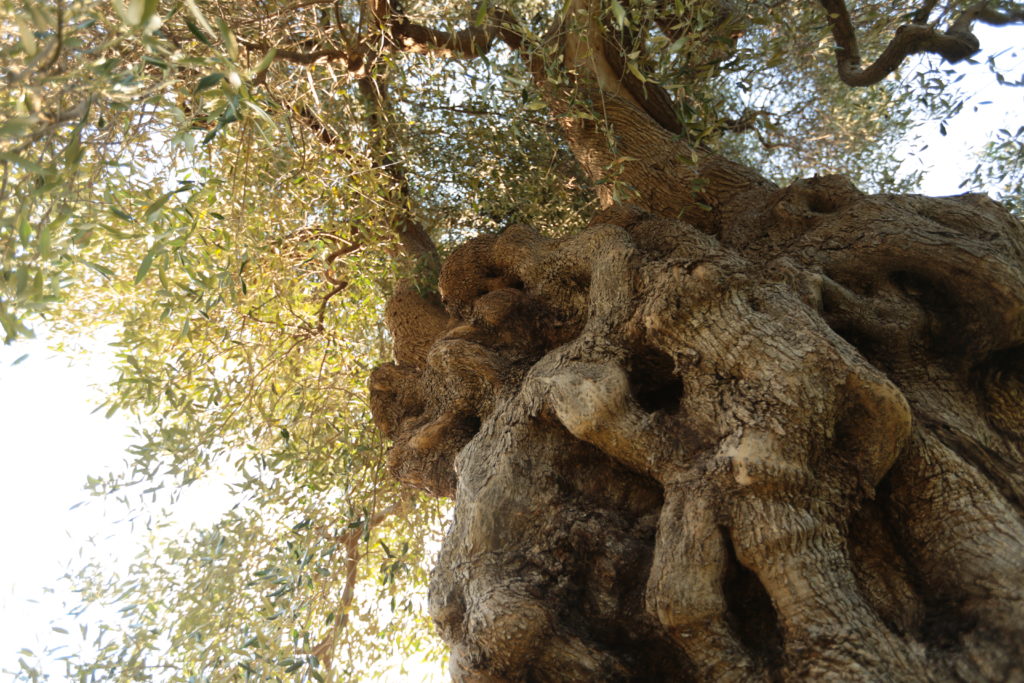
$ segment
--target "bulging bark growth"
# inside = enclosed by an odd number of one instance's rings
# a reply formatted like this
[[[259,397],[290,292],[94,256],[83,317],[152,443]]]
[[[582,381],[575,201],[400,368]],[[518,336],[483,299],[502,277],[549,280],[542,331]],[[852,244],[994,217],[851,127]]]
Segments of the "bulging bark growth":
[[[552,241],[526,225],[472,240],[455,250],[442,267],[439,303],[405,289],[393,299],[387,316],[396,342],[396,363],[378,369],[371,380],[376,421],[394,442],[388,465],[399,480],[437,495],[455,496],[456,511],[431,582],[430,610],[451,650],[455,680],[996,680],[1024,678],[1019,652],[1024,651],[1024,452],[1024,229],[1003,208],[980,195],[944,198],[865,196],[840,177],[804,180],[784,189],[753,182],[743,201],[701,226],[627,206],[612,206],[575,237]]]
[[[555,241],[522,224],[470,241],[452,252],[440,271],[440,303],[403,290],[392,300],[387,318],[395,339],[396,362],[373,373],[371,398],[377,422],[395,443],[388,456],[395,477],[428,492],[455,497],[455,514],[431,581],[430,611],[452,651],[451,671],[457,681],[740,680],[1024,680],[1024,450],[1024,227],[997,204],[983,197],[866,196],[842,176],[816,177],[780,189],[755,171],[690,142],[663,106],[668,95],[652,84],[632,88],[610,27],[601,25],[595,2],[575,0],[567,5],[565,30],[553,32],[569,85],[552,85],[534,56],[526,60],[578,163],[593,182],[604,210],[577,236]],[[725,7],[710,37],[734,37],[736,30]]]

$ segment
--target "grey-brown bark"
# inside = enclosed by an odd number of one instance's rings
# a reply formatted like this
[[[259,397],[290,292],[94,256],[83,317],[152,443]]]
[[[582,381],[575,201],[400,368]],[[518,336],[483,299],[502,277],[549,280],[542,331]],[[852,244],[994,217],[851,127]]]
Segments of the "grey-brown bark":
[[[440,277],[444,308],[407,290],[393,300],[389,314],[398,360],[373,376],[373,402],[378,423],[394,441],[388,464],[402,481],[439,495],[455,496],[456,511],[431,583],[431,612],[451,649],[455,680],[715,680],[782,679],[893,680],[1012,680],[1024,676],[1019,654],[1024,646],[1023,422],[1024,288],[1022,225],[989,199],[972,195],[944,199],[863,195],[839,177],[810,179],[780,190],[746,171],[706,177],[704,192],[715,204],[700,226],[621,205],[610,208],[575,238],[550,241],[526,225],[469,241],[448,257]],[[652,155],[626,170],[638,178],[655,168],[660,185],[633,183],[649,197],[670,197],[671,167]],[[738,193],[733,179],[750,179]]]

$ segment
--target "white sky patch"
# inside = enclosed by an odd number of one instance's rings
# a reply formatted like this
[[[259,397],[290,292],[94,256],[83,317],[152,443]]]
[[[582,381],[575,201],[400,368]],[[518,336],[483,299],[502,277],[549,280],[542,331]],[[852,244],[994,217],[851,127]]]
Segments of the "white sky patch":
[[[114,380],[113,354],[100,343],[90,344],[89,355],[70,360],[47,350],[46,340],[37,339],[0,347],[0,450],[3,454],[4,475],[0,480],[0,539],[6,558],[0,567],[0,668],[17,668],[17,650],[25,646],[38,652],[51,628],[49,621],[61,614],[63,596],[45,590],[79,558],[79,549],[92,538],[100,545],[117,547],[117,556],[132,548],[125,543],[112,508],[92,500],[72,511],[71,507],[89,499],[83,487],[88,475],[101,475],[124,458],[129,429],[124,417],[105,420],[101,414],[89,414],[100,403],[95,385],[108,385]],[[12,363],[27,352],[28,357],[12,368]]]
[[[115,381],[114,350],[106,344],[114,339],[109,333],[80,341],[85,351],[74,356],[51,351],[45,338],[22,341],[10,346],[0,346],[0,451],[3,455],[4,477],[0,478],[0,538],[5,557],[0,567],[0,671],[17,671],[20,656],[33,665],[36,658],[20,652],[25,647],[38,656],[54,639],[53,625],[77,634],[79,621],[65,613],[66,606],[76,604],[77,598],[59,578],[69,570],[76,571],[90,558],[102,557],[105,566],[124,575],[134,557],[155,535],[142,524],[126,520],[127,507],[115,500],[92,497],[84,487],[88,478],[124,469],[133,420],[121,412],[105,419],[103,410],[92,412],[104,401],[103,389]],[[214,476],[187,489],[174,507],[171,525],[154,532],[165,536],[195,524],[209,525],[233,502],[224,485],[227,478]],[[48,671],[59,679],[64,667],[56,665]]]
[[[977,156],[986,142],[994,137],[997,130],[1003,128],[1014,132],[1024,124],[1024,87],[1010,87],[1000,84],[985,61],[989,55],[998,55],[996,63],[1008,81],[1024,81],[1024,27],[992,27],[978,24],[975,31],[983,47],[976,63],[963,62],[956,65],[943,64],[941,68],[952,70],[965,77],[956,85],[970,96],[961,112],[945,123],[946,136],[941,134],[939,121],[925,122],[918,131],[927,146],[924,150],[903,149],[904,171],[924,170],[920,191],[923,195],[946,196],[969,192],[969,187],[960,187],[977,164]],[[995,188],[983,188],[990,192]]]

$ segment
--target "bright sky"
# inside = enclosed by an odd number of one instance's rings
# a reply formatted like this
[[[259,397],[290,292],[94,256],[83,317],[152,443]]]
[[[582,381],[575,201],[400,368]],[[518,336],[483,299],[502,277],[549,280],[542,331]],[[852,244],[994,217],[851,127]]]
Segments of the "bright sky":
[[[978,64],[963,63],[950,67],[965,76],[958,86],[964,91],[972,94],[971,99],[962,112],[947,124],[947,136],[940,136],[938,122],[932,122],[924,125],[921,132],[927,143],[927,148],[904,162],[908,170],[925,169],[925,176],[920,190],[923,194],[935,196],[958,194],[968,191],[958,187],[975,165],[973,156],[1001,127],[1014,131],[1024,124],[1024,87],[1001,86],[984,62]],[[1008,80],[1024,81],[1024,27],[999,28],[980,25],[974,30],[984,49],[980,56],[984,60],[989,55],[1000,54],[996,62]]]
[[[151,539],[148,532],[125,521],[125,508],[116,501],[92,497],[84,488],[88,476],[98,477],[124,466],[132,421],[122,413],[104,419],[104,410],[92,413],[103,400],[103,388],[114,381],[113,329],[80,343],[88,349],[87,355],[58,354],[46,348],[51,341],[43,337],[0,347],[0,442],[5,459],[5,477],[0,478],[0,540],[7,559],[0,566],[0,671],[16,669],[22,647],[39,654],[53,634],[52,626],[75,632],[78,624],[65,614],[64,602],[75,605],[76,598],[56,581],[66,570],[81,568],[83,557],[103,557],[104,566],[123,571],[142,544]],[[174,530],[211,522],[232,503],[227,491],[215,484],[188,491],[182,505],[176,506]]]
[[[68,359],[47,351],[46,340],[38,339],[0,347],[0,441],[4,455],[4,477],[0,478],[0,540],[6,559],[0,566],[0,659],[0,667],[7,669],[18,666],[16,651],[24,646],[39,651],[39,640],[51,632],[50,620],[62,614],[61,596],[44,592],[78,555],[77,551],[92,535],[115,536],[119,533],[111,507],[92,503],[70,511],[71,506],[88,499],[83,488],[87,475],[96,475],[120,463],[129,444],[128,427],[121,419],[105,420],[101,413],[89,414],[97,404],[98,393],[92,386],[109,384],[113,378],[112,355],[102,343],[96,344],[88,358]],[[13,368],[12,363],[26,352],[29,356]]]
[[[0,347],[0,451],[4,456],[4,475],[0,481],[0,543],[5,557],[0,569],[0,670],[17,671],[18,651],[22,646],[38,651],[51,633],[51,621],[62,618],[62,601],[73,596],[49,593],[69,563],[74,566],[80,547],[94,537],[113,561],[129,561],[139,537],[124,525],[115,523],[122,515],[116,505],[93,501],[72,511],[70,507],[89,498],[83,488],[87,475],[100,475],[124,462],[130,425],[120,413],[109,419],[91,411],[103,400],[97,386],[107,385],[115,378],[108,338],[89,343],[90,354],[72,359],[49,352],[46,344],[55,340],[40,339]],[[983,65],[960,67],[967,75],[960,86],[977,94],[972,101],[992,103],[967,108],[947,125],[948,136],[938,136],[938,123],[926,124],[924,132],[930,147],[909,162],[929,169],[922,191],[935,195],[959,194],[962,175],[975,166],[967,157],[969,150],[976,149],[998,128],[1015,129],[1024,123],[1024,88],[1001,87]],[[1024,78],[1024,29],[996,30],[980,28],[978,34],[987,51],[997,52],[1017,45],[1017,51],[1001,58],[1010,78]],[[179,505],[182,523],[202,519],[210,513],[198,502],[211,496],[191,496],[192,504]],[[213,504],[214,510],[226,503],[221,497]],[[25,353],[29,356],[17,365],[11,365]]]

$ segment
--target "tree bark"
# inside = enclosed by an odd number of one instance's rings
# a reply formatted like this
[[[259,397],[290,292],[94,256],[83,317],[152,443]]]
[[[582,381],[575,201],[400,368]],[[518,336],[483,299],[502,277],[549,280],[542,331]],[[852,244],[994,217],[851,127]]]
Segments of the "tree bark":
[[[592,177],[628,184],[635,206],[611,202],[579,235],[555,241],[522,224],[471,240],[451,253],[440,273],[441,302],[402,289],[388,307],[397,360],[372,374],[371,399],[377,424],[394,442],[387,459],[394,476],[413,487],[455,499],[455,513],[430,584],[430,611],[451,651],[451,674],[457,681],[740,680],[1024,680],[1024,452],[1024,228],[1004,208],[984,197],[865,196],[841,176],[812,178],[780,189],[753,171],[670,135],[629,98],[601,89],[601,125],[559,111],[570,144]]]

